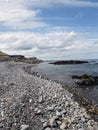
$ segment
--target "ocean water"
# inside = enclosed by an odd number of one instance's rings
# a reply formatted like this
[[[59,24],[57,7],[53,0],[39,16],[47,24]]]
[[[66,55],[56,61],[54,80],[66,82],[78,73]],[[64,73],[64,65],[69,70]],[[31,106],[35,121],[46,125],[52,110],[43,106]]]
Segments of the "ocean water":
[[[64,86],[69,87],[67,86],[73,87],[80,93],[89,100],[93,100],[94,101],[98,104],[98,85],[96,85],[88,87],[83,86],[83,87],[76,84],[75,81],[77,79],[71,79],[72,75],[78,75],[87,74],[95,76],[98,76],[98,60],[89,60],[89,63],[84,64],[68,65],[56,65],[50,64],[47,62],[42,63],[32,68],[31,70],[37,72],[41,75],[51,80],[56,81],[62,83]]]

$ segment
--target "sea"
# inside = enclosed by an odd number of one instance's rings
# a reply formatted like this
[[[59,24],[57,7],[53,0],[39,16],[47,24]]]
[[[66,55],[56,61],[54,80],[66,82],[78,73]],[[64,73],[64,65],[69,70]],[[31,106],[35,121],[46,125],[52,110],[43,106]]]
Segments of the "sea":
[[[93,101],[97,104],[98,104],[98,85],[93,85],[86,87],[88,86],[80,86],[76,84],[76,80],[78,79],[72,79],[72,75],[80,75],[78,76],[85,74],[96,76],[98,76],[98,60],[96,59],[91,59],[89,60],[85,60],[90,62],[89,63],[81,64],[60,65],[49,64],[49,60],[48,62],[44,62],[36,66],[31,68],[31,71],[33,71],[37,72],[44,77],[49,79],[50,80],[54,81],[59,82],[63,85],[67,87],[66,88],[70,86],[70,87],[74,88],[86,98]]]

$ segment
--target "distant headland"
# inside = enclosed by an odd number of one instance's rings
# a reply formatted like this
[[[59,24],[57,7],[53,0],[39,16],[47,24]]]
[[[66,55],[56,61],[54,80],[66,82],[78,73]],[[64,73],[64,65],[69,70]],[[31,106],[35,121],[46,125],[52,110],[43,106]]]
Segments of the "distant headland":
[[[59,65],[72,64],[79,64],[88,63],[88,61],[85,61],[81,60],[83,61],[79,60],[60,60],[58,61],[57,61],[49,63],[50,64]]]
[[[39,63],[44,61],[38,59],[35,57],[26,58],[25,56],[21,55],[9,55],[1,51],[0,52],[0,62],[7,61],[12,61],[19,62],[23,62],[33,64]]]

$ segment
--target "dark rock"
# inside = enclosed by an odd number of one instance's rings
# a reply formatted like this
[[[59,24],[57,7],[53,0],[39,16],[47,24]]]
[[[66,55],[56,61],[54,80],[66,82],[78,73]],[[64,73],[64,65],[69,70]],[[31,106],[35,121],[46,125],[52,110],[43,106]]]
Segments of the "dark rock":
[[[74,79],[80,79],[76,81],[77,84],[82,85],[94,85],[98,84],[98,76],[94,76],[85,74],[80,76],[74,75],[71,77]]]
[[[56,61],[48,64],[60,65],[67,64],[79,64],[88,63],[88,61],[84,61],[74,60],[64,60],[66,61],[62,60],[64,61]]]
[[[26,58],[22,55],[12,55],[9,57],[13,58],[24,59]]]
[[[72,75],[72,79],[80,79],[80,76],[76,75]]]

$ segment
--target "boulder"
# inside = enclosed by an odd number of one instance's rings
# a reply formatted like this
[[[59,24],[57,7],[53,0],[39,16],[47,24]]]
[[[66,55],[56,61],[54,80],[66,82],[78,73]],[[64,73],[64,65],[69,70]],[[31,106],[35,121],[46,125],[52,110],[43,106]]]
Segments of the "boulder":
[[[78,79],[76,82],[77,84],[82,85],[94,85],[98,84],[98,76],[94,76],[85,74],[80,76],[74,75],[71,77],[74,79]]]

